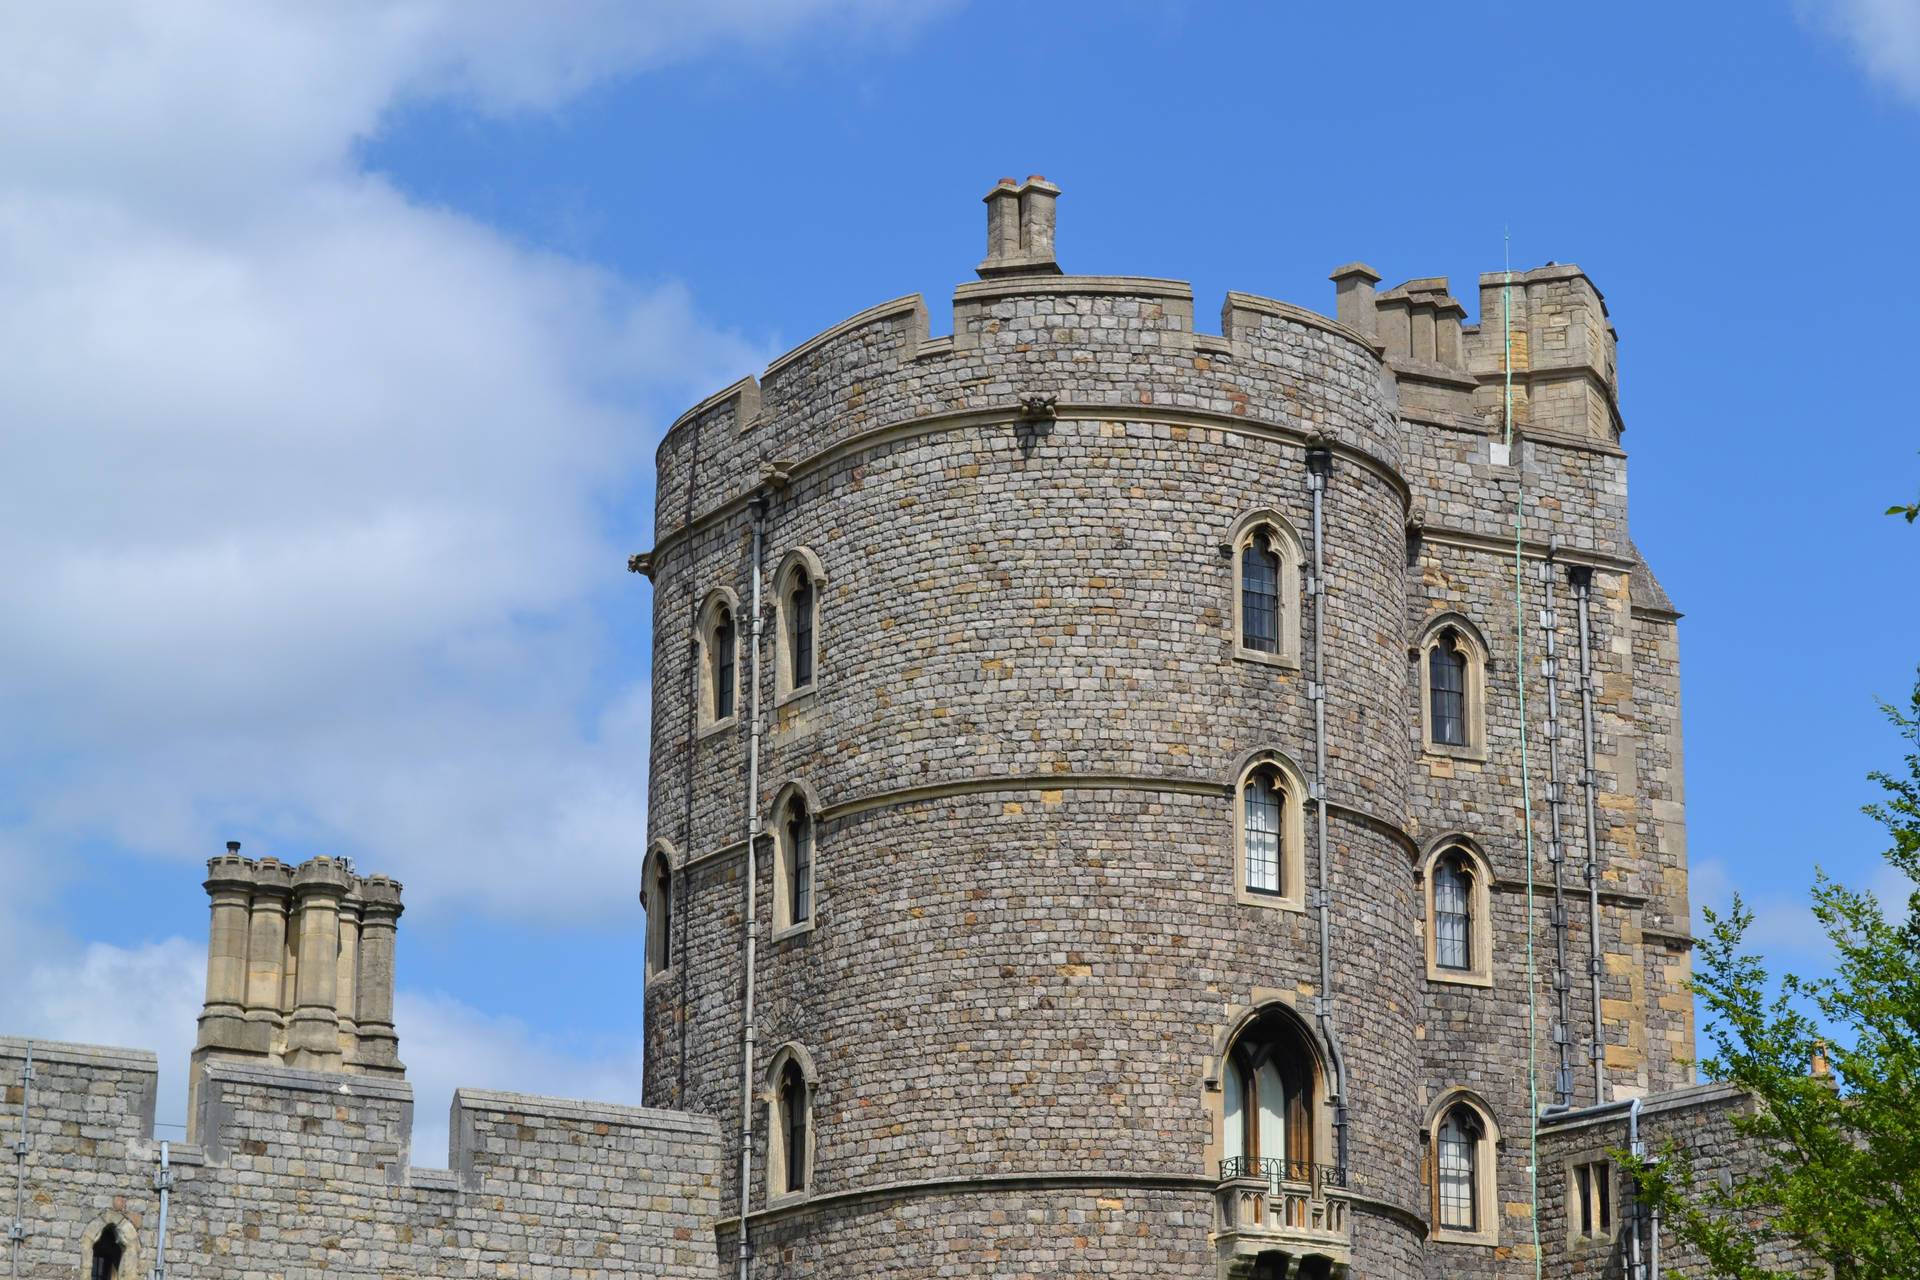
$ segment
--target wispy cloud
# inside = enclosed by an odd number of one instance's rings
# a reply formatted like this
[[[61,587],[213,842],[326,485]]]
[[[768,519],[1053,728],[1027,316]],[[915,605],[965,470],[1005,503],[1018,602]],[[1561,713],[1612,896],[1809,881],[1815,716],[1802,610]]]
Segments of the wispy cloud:
[[[1796,9],[1803,22],[1839,36],[1848,43],[1854,56],[1875,80],[1920,107],[1920,0],[1796,0]]]

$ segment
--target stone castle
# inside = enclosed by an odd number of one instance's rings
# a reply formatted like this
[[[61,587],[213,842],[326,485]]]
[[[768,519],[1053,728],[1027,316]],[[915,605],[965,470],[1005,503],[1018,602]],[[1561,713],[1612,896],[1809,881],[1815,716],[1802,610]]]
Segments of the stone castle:
[[[953,334],[934,338],[918,295],[844,321],[680,417],[659,447],[655,547],[632,562],[654,585],[652,744],[644,861],[645,1108],[459,1090],[447,1172],[411,1167],[411,1100],[391,1022],[397,883],[337,863],[214,858],[206,1007],[193,1060],[190,1137],[159,1166],[150,1053],[42,1043],[0,1039],[6,1106],[26,1118],[14,1252],[24,1275],[133,1275],[158,1263],[160,1181],[170,1183],[165,1265],[217,1276],[1396,1277],[1565,1276],[1693,1273],[1636,1206],[1608,1151],[1669,1136],[1734,1160],[1732,1091],[1694,1082],[1676,612],[1630,539],[1613,330],[1599,289],[1574,265],[1481,276],[1478,326],[1438,277],[1388,289],[1361,263],[1335,270],[1335,315],[1230,292],[1216,336],[1196,330],[1191,289],[1177,280],[1062,274],[1053,250],[1057,188],[1037,176],[988,193],[988,256],[953,296]]]

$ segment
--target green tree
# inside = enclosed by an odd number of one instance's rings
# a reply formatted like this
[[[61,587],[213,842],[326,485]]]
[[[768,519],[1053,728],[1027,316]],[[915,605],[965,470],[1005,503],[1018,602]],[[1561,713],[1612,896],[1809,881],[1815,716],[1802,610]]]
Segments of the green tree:
[[[1884,514],[1891,515],[1903,515],[1907,523],[1911,524],[1920,518],[1920,502],[1904,506],[1898,505],[1889,507]]]
[[[1670,1144],[1650,1159],[1623,1158],[1645,1201],[1659,1209],[1669,1235],[1700,1250],[1716,1273],[1739,1280],[1780,1276],[1762,1264],[1770,1238],[1827,1263],[1837,1280],[1890,1280],[1920,1276],[1920,685],[1917,681],[1907,711],[1882,704],[1908,743],[1904,776],[1881,771],[1869,776],[1887,792],[1884,801],[1864,809],[1893,837],[1886,858],[1914,884],[1902,913],[1888,914],[1872,894],[1847,889],[1817,871],[1812,905],[1838,960],[1832,977],[1809,979],[1784,974],[1775,988],[1761,958],[1741,951],[1752,916],[1738,898],[1724,917],[1708,911],[1712,935],[1701,942],[1702,970],[1692,985],[1713,1016],[1709,1035],[1715,1054],[1701,1065],[1704,1078],[1726,1080],[1751,1092],[1758,1106],[1734,1122],[1762,1155],[1749,1176],[1727,1188],[1697,1177],[1687,1155]],[[1809,1064],[1822,1051],[1830,1053],[1832,1076],[1810,1075]]]

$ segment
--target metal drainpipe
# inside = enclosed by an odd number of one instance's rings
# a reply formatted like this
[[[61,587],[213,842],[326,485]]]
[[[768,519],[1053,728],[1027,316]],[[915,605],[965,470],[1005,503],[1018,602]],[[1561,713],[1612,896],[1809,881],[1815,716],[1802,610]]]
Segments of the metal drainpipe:
[[[1320,986],[1315,998],[1315,1014],[1332,1061],[1334,1125],[1336,1166],[1344,1184],[1348,1163],[1348,1128],[1344,1059],[1332,1021],[1329,862],[1326,789],[1327,778],[1325,709],[1326,689],[1324,649],[1325,620],[1324,533],[1323,502],[1331,467],[1331,452],[1325,448],[1312,448],[1307,452],[1308,482],[1312,497],[1312,566],[1308,586],[1314,609],[1313,676],[1308,692],[1315,713],[1315,774],[1312,790],[1315,803],[1318,876],[1316,899],[1319,928]]]
[[[165,1255],[166,1251],[169,1197],[173,1184],[173,1176],[169,1163],[169,1144],[164,1141],[160,1144],[159,1167],[154,1176],[154,1188],[159,1194],[159,1210],[155,1262],[151,1274],[152,1280],[165,1280],[166,1272]]]
[[[1641,1207],[1636,1199],[1630,1230],[1631,1269],[1630,1274],[1634,1280],[1646,1280],[1643,1270],[1642,1254]],[[1644,1156],[1644,1148],[1639,1137],[1639,1119],[1642,1103],[1641,1097],[1636,1097],[1631,1101],[1628,1111],[1628,1152],[1636,1157]]]
[[[1606,1101],[1601,999],[1601,954],[1595,753],[1589,605],[1592,577],[1591,566],[1574,566],[1569,576],[1578,605],[1584,769],[1586,862],[1585,873],[1588,886],[1590,937],[1589,969],[1592,1007],[1592,1039],[1590,1054],[1592,1061],[1596,1104]]]
[[[753,1073],[755,1056],[754,995],[756,932],[757,851],[760,823],[757,802],[761,716],[760,656],[762,639],[761,567],[767,497],[757,491],[749,501],[752,517],[751,653],[750,658],[751,704],[746,801],[747,837],[745,856],[745,916],[742,1099],[738,1240],[739,1280],[747,1280],[752,1255],[747,1217],[750,1210],[754,1100]]]
[[[24,1170],[28,1149],[27,1135],[33,1076],[31,1041],[27,1041],[25,1052],[25,1061],[22,1078],[23,1084],[19,1138],[14,1147],[16,1162],[16,1207],[13,1221],[9,1229],[12,1276],[17,1280],[20,1272],[20,1255],[26,1236],[24,1217]]]
[[[1567,933],[1568,923],[1564,879],[1564,846],[1561,808],[1564,798],[1559,751],[1560,732],[1558,683],[1557,624],[1554,561],[1558,544],[1557,536],[1549,538],[1548,556],[1540,565],[1546,604],[1539,617],[1544,639],[1543,671],[1546,677],[1547,699],[1546,737],[1548,741],[1550,834],[1547,853],[1554,877],[1554,899],[1552,915],[1556,947],[1556,966],[1553,979],[1558,1015],[1552,1027],[1552,1038],[1557,1044],[1559,1064],[1555,1077],[1555,1110],[1564,1110],[1572,1106],[1570,978]]]

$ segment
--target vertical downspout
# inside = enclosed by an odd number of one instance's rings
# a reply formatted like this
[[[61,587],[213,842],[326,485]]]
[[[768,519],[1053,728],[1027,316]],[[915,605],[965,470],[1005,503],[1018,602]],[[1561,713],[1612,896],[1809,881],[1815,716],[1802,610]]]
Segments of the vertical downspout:
[[[1647,1280],[1643,1271],[1641,1222],[1643,1209],[1636,1198],[1630,1229],[1630,1280]],[[1628,1151],[1636,1157],[1644,1156],[1644,1147],[1640,1140],[1638,1122],[1643,1099],[1636,1097],[1631,1102],[1628,1112]]]
[[[1315,773],[1312,785],[1316,814],[1316,849],[1319,882],[1315,896],[1319,927],[1319,990],[1315,998],[1315,1015],[1331,1059],[1333,1082],[1330,1100],[1334,1110],[1335,1166],[1343,1186],[1348,1165],[1348,1129],[1344,1061],[1332,1020],[1329,861],[1325,708],[1326,688],[1324,645],[1325,626],[1324,527],[1323,503],[1331,466],[1331,451],[1321,446],[1307,452],[1308,482],[1312,497],[1312,565],[1307,587],[1313,602],[1313,678],[1307,691],[1314,710],[1315,736]]]
[[[24,1170],[28,1149],[28,1126],[33,1076],[31,1040],[26,1044],[19,1138],[14,1147],[16,1162],[16,1205],[14,1219],[9,1229],[12,1276],[17,1280],[20,1272],[20,1255],[26,1236],[24,1216]]]
[[[1601,955],[1595,747],[1589,605],[1592,577],[1592,568],[1578,565],[1569,571],[1578,606],[1583,735],[1586,857],[1585,875],[1588,887],[1591,954],[1588,961],[1592,1007],[1592,1043],[1590,1048],[1593,1070],[1596,1106],[1606,1102],[1601,996]]]
[[[170,1168],[168,1143],[164,1141],[160,1144],[159,1167],[154,1176],[154,1188],[159,1192],[159,1211],[155,1261],[150,1280],[165,1280],[169,1194],[173,1185],[173,1175]]]
[[[762,639],[761,567],[767,498],[757,491],[749,501],[752,517],[751,651],[749,667],[751,699],[746,800],[745,896],[742,1099],[738,1242],[739,1280],[747,1280],[752,1253],[748,1233],[748,1215],[750,1207],[753,1128],[753,1077],[756,1038],[754,1015],[756,936],[757,849],[760,826],[757,798],[761,725],[760,659]]]
[[[1565,896],[1561,806],[1564,800],[1559,754],[1560,729],[1558,683],[1557,630],[1554,560],[1557,550],[1557,536],[1552,536],[1541,569],[1546,599],[1539,621],[1544,635],[1543,669],[1547,687],[1547,715],[1545,729],[1548,742],[1550,827],[1547,854],[1554,876],[1554,902],[1551,918],[1555,933],[1556,961],[1553,982],[1557,1003],[1557,1017],[1550,1036],[1557,1044],[1559,1062],[1555,1079],[1555,1109],[1565,1110],[1572,1106],[1570,977],[1567,934],[1568,918]]]

